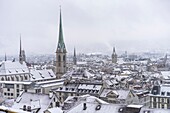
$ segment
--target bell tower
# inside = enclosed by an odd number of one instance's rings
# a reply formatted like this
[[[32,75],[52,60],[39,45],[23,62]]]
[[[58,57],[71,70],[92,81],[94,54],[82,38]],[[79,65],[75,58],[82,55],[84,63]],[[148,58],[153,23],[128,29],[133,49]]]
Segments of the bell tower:
[[[66,67],[67,69],[66,64],[66,58],[67,56],[66,55],[67,53],[64,41],[63,34],[62,26],[62,22],[61,7],[60,10],[60,17],[59,28],[59,32],[58,43],[56,53],[56,75],[57,79],[61,78],[62,75],[66,73]]]

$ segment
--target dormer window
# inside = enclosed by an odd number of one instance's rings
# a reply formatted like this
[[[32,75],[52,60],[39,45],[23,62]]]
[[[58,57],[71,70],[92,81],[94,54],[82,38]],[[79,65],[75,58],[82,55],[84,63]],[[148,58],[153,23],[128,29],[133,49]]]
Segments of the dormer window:
[[[170,96],[170,92],[167,92],[167,96]]]
[[[161,92],[161,95],[165,95],[165,92]]]

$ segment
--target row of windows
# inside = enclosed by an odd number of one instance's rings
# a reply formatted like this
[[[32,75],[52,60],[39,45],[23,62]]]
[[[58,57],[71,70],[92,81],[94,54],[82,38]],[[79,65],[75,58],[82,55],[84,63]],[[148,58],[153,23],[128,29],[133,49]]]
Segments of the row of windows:
[[[155,102],[170,103],[170,98],[161,98],[157,97],[159,98],[153,98],[152,96],[152,101]]]
[[[13,93],[4,93],[5,96],[13,96]]]
[[[164,109],[165,107],[165,105],[163,104],[158,104],[154,103],[153,106],[153,108],[160,108]],[[157,107],[157,105],[158,105],[158,106]]]
[[[1,81],[6,81],[4,80],[9,81],[14,81],[15,77],[17,82],[18,80],[19,82],[19,77],[17,76],[13,77],[15,76],[10,76],[12,77],[3,77],[2,76]],[[20,76],[21,81],[25,80],[23,79],[28,80],[28,77],[26,76]]]

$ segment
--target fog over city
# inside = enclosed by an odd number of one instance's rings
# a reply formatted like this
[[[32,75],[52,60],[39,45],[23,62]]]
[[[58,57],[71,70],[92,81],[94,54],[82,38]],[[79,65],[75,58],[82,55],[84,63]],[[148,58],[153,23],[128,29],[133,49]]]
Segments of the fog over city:
[[[64,39],[68,53],[72,53],[75,46],[78,53],[88,53],[93,52],[112,53],[113,46],[116,46],[116,51],[119,53],[124,51],[133,52],[161,51],[168,52],[170,49],[169,43],[170,41],[170,17],[169,13],[170,9],[170,0],[0,0],[0,42],[1,49],[0,50],[0,55],[4,55],[5,53],[8,55],[18,55],[19,49],[19,39],[21,33],[22,41],[22,48],[26,51],[26,55],[37,54],[55,54],[56,49],[58,40],[59,22],[59,6],[61,5],[64,35]]]

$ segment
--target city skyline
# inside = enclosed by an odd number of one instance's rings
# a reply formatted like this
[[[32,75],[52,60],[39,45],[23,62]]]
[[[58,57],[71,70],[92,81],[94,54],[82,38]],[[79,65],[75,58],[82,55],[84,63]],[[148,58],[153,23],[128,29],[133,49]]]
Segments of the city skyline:
[[[0,4],[0,16],[4,18],[0,19],[1,28],[0,26],[0,37],[1,41],[0,43],[1,47],[0,51],[0,55],[4,55],[5,53],[8,55],[18,55],[19,51],[19,45],[20,33],[22,36],[22,46],[26,53],[26,55],[35,54],[55,54],[55,52],[57,47],[59,27],[59,5],[62,5],[62,9],[64,38],[68,52],[68,53],[72,53],[75,46],[77,53],[91,53],[95,52],[112,53],[113,46],[116,46],[117,53],[125,51],[135,52],[155,50],[162,50],[166,52],[170,49],[168,45],[169,37],[169,31],[170,17],[168,14],[168,4],[170,4],[168,0],[161,2],[157,0],[155,2],[146,0],[142,1],[137,1],[133,0],[125,1],[111,0],[105,1],[99,0],[97,3],[96,0],[90,1],[84,0],[80,1],[76,0],[64,1],[49,0],[51,1],[41,0],[36,0],[32,1],[26,0],[12,0],[14,1],[6,0],[2,0]]]

